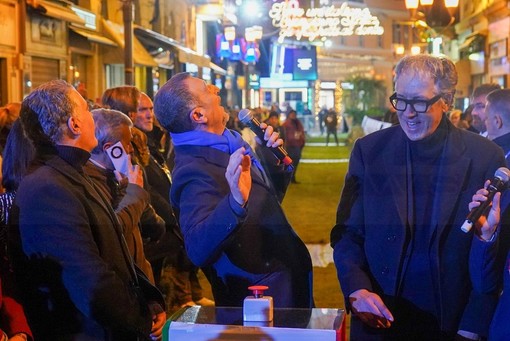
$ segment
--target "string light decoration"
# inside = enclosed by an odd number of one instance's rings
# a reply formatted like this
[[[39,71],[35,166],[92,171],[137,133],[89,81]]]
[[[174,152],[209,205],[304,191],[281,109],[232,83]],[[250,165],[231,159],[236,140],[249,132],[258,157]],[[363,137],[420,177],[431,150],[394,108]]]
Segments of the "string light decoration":
[[[343,91],[340,80],[337,80],[336,82],[335,93],[334,98],[335,96],[335,111],[340,114],[342,112],[343,108]]]

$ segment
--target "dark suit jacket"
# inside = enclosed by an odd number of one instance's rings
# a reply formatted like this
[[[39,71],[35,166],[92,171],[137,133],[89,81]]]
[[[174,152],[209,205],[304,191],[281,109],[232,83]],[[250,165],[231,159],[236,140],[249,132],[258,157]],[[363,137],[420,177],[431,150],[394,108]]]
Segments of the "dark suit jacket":
[[[346,301],[352,292],[364,288],[383,296],[395,296],[400,285],[401,275],[405,268],[406,233],[412,233],[412,228],[407,228],[406,142],[407,138],[400,126],[395,126],[368,135],[358,140],[353,147],[349,167],[337,212],[337,223],[331,233],[331,243],[334,248],[334,258],[340,282]],[[506,164],[501,149],[487,139],[454,127],[448,122],[447,140],[439,171],[439,181],[436,185],[431,228],[436,231],[436,237],[430,247],[431,270],[437,293],[438,320],[443,331],[456,332],[459,328],[486,336],[490,316],[481,316],[480,311],[492,308],[483,305],[495,302],[494,298],[488,299],[472,289],[469,276],[469,258],[473,248],[481,245],[473,242],[473,230],[466,235],[460,228],[468,212],[468,204],[476,191],[483,186],[486,179],[492,178],[496,169]]]
[[[36,340],[62,339],[73,340],[84,338],[99,340],[136,340],[138,336],[144,339],[149,337],[152,321],[148,301],[161,299],[159,292],[147,282],[144,276],[137,274],[122,235],[122,229],[108,201],[101,197],[91,183],[74,167],[56,155],[51,157],[22,180],[14,207],[14,222],[19,221],[19,229],[12,227],[14,244],[18,231],[23,253],[17,253],[15,265],[21,279],[22,293],[25,297],[26,310]]]
[[[246,210],[238,205],[231,196],[225,173],[230,155],[210,147],[192,146],[175,146],[176,155],[171,198],[178,214],[188,256],[195,265],[202,267],[211,284],[216,304],[220,306],[242,306],[244,298],[251,294],[246,287],[253,285],[268,285],[269,289],[266,294],[273,297],[275,307],[309,307],[313,306],[312,287],[312,268],[310,256],[305,246],[289,224],[275,195],[261,177],[257,175],[252,164],[252,186]]]

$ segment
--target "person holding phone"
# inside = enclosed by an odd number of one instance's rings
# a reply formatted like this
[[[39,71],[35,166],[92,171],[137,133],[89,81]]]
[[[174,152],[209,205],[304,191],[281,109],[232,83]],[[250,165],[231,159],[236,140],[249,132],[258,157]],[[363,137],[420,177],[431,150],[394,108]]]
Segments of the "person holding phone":
[[[150,197],[147,191],[143,189],[143,179],[140,167],[131,163],[131,155],[133,151],[131,144],[132,135],[131,130],[133,124],[129,118],[119,111],[108,109],[94,109],[92,113],[95,124],[95,131],[98,144],[92,151],[89,161],[84,168],[85,172],[97,185],[111,202],[123,229],[128,248],[135,262],[154,285],[154,277],[151,265],[145,256],[141,231],[139,226],[142,218],[145,222],[145,236],[152,240],[159,240],[164,233],[165,227],[163,219],[157,215],[150,203]]]
[[[205,304],[210,305],[215,304],[211,300],[205,299],[202,294],[202,289],[197,277],[198,268],[190,262],[185,252],[183,239],[169,199],[171,183],[170,171],[166,165],[166,160],[159,150],[160,146],[161,130],[154,125],[155,120],[152,101],[149,97],[134,86],[121,86],[105,90],[102,98],[103,104],[112,109],[119,110],[129,117],[133,122],[132,132],[133,136],[132,143],[134,150],[134,158],[137,164],[141,165],[144,173],[144,187],[150,194],[152,205],[166,223],[166,232],[162,238],[156,242],[149,241],[144,244],[146,254],[153,267],[156,282],[165,295],[169,311],[173,311],[185,305]],[[142,233],[145,229],[145,225],[142,221]]]
[[[27,302],[26,312],[35,340],[133,340],[144,339],[161,340],[166,317],[163,296],[147,279],[134,263],[127,249],[122,229],[110,202],[96,185],[85,173],[83,168],[90,157],[90,153],[97,145],[94,120],[86,102],[73,86],[62,80],[53,80],[38,87],[23,100],[20,117],[24,131],[35,147],[36,155],[28,172],[21,180],[11,214],[12,223],[9,236],[13,256],[14,270],[17,275],[23,302]]]

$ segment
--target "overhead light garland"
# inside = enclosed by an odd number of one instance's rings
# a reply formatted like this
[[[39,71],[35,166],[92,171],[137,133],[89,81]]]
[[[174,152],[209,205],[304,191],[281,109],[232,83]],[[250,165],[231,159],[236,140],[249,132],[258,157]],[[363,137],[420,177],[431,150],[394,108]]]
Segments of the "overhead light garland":
[[[349,6],[347,2],[342,3],[341,7],[327,6],[305,9],[300,7],[298,0],[289,0],[287,1],[274,3],[269,13],[273,26],[281,28],[278,41],[282,43],[286,37],[295,37],[299,40],[304,37],[312,41],[326,37],[361,35],[381,35],[385,32],[378,18],[372,14],[368,8],[354,8]]]

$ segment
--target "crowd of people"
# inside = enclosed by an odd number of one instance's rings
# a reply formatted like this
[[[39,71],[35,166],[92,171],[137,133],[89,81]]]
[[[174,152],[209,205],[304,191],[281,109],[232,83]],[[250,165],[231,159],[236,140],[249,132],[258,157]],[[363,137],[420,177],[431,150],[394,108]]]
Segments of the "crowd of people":
[[[2,253],[0,303],[2,307],[0,322],[1,338],[12,340],[80,339],[111,340],[160,339],[168,314],[184,306],[198,305],[239,306],[249,293],[248,286],[261,283],[270,286],[268,293],[275,295],[275,307],[313,307],[311,260],[307,250],[286,219],[279,205],[294,174],[271,155],[259,162],[254,151],[237,133],[222,135],[229,118],[221,106],[216,87],[183,73],[176,76],[159,91],[156,105],[163,107],[156,120],[152,99],[132,85],[106,89],[99,103],[90,103],[83,86],[74,87],[64,81],[56,80],[41,85],[20,103],[13,103],[1,108],[2,174],[0,249]],[[209,156],[214,151],[222,156],[202,166],[186,148],[195,144]],[[204,297],[197,275],[200,267],[211,283],[215,301]],[[282,146],[283,140],[268,125],[265,144]],[[304,145],[304,129],[297,119],[295,136],[301,135],[301,150]],[[269,203],[275,210],[270,219],[260,220]],[[214,166],[229,174],[218,180]],[[297,256],[290,259],[285,254],[290,250]],[[244,172],[239,172],[237,162],[242,162]],[[217,225],[224,226],[224,232],[218,234]],[[190,166],[198,169],[193,173],[187,173]],[[272,123],[279,129],[279,119]],[[226,163],[216,164],[222,158]],[[296,166],[299,158],[294,156]]]
[[[160,340],[168,312],[192,304],[241,307],[251,285],[266,285],[276,308],[314,308],[312,266],[309,252],[285,216],[281,204],[290,183],[297,183],[296,173],[306,137],[305,128],[291,107],[282,125],[276,107],[266,112],[254,111],[264,132],[263,138],[247,132],[237,118],[222,107],[218,88],[188,73],[178,73],[159,89],[154,100],[132,85],[106,89],[98,106],[92,110],[82,91],[61,80],[46,82],[27,96],[21,104],[0,109],[3,193],[0,197],[0,340]],[[474,89],[470,108],[464,112],[452,109],[458,77],[453,63],[446,58],[421,55],[404,57],[395,67],[395,91],[389,99],[399,124],[360,138],[354,143],[331,237],[334,259],[347,310],[351,313],[351,340],[508,340],[510,332],[506,319],[510,314],[510,278],[506,260],[510,244],[510,195],[488,192],[495,170],[508,166],[510,147],[510,90],[488,83]],[[488,200],[493,200],[468,233],[460,229],[468,213]],[[335,111],[324,110],[320,124],[336,139],[338,119]],[[196,274],[201,268],[211,285],[214,301],[204,297]],[[279,162],[270,149],[284,146],[294,164]]]

